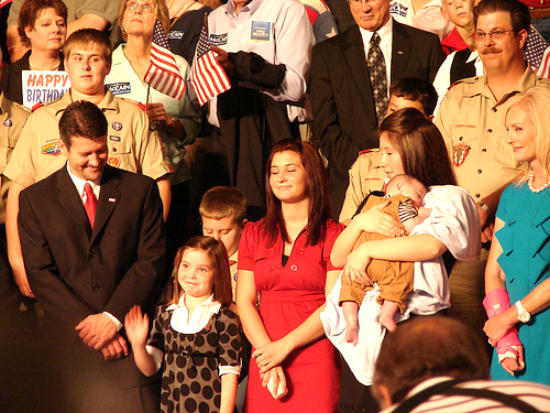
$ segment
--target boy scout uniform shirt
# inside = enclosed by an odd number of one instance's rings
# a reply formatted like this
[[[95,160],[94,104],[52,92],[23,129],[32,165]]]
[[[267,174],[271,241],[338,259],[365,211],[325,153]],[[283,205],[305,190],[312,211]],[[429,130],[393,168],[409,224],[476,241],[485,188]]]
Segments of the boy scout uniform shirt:
[[[112,166],[131,172],[143,174],[156,180],[173,171],[169,160],[163,154],[161,142],[156,132],[151,132],[147,115],[137,104],[113,96],[111,92],[107,90],[104,97],[98,106],[106,116],[108,124],[107,140],[109,151],[108,163]],[[58,122],[65,108],[72,102],[70,89],[62,98],[38,109],[32,113],[21,133],[19,141],[5,170],[4,175],[24,186],[28,186],[48,176],[62,167],[67,159],[61,154]]]
[[[384,170],[380,165],[382,154],[379,148],[359,152],[359,156],[349,171],[349,183],[341,211],[339,221],[342,222],[352,218],[360,204],[370,192],[383,190],[385,179],[385,174]]]
[[[1,176],[3,174],[12,152],[17,142],[26,120],[30,113],[21,106],[15,103],[10,101],[1,94],[0,98],[0,185],[0,224],[5,224],[5,211],[7,199],[7,194],[9,186],[9,180]]]
[[[506,140],[505,117],[509,104],[509,99],[516,94],[527,90],[535,86],[550,86],[549,80],[540,78],[528,67],[513,90],[497,102],[491,90],[487,85],[485,76],[465,79],[458,82],[448,91],[442,102],[435,122],[444,138],[458,185],[469,191],[474,201],[478,202],[496,191],[520,174],[519,163],[515,160],[512,149]]]

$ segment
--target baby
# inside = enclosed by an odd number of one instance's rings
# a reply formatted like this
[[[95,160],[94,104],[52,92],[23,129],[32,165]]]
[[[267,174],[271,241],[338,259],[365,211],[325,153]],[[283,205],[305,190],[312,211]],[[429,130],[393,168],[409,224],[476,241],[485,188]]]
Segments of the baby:
[[[380,289],[380,293],[376,300],[383,306],[378,322],[390,331],[394,331],[396,327],[394,316],[398,309],[401,313],[405,307],[407,296],[413,287],[414,275],[414,262],[389,261],[372,259],[367,266],[366,272],[372,281],[377,283]],[[382,210],[401,222],[407,236],[415,226],[423,222],[430,215],[430,210],[421,206],[423,199],[427,192],[426,187],[416,179],[406,175],[398,175],[391,179],[386,186],[386,196],[371,195],[362,209],[361,213],[381,203],[388,202]],[[372,289],[373,285],[361,284],[353,281],[351,285],[343,279],[339,302],[342,308],[346,324],[346,341],[356,344],[358,339],[358,310],[366,291]],[[358,237],[353,249],[367,241],[383,239],[388,238],[381,234],[363,231]]]

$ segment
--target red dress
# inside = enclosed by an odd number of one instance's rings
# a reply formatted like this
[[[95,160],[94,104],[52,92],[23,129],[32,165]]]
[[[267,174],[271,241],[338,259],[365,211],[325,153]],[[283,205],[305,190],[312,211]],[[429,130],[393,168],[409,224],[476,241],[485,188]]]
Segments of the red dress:
[[[325,284],[327,271],[336,270],[330,262],[330,253],[335,240],[341,231],[341,226],[330,219],[327,223],[326,236],[316,245],[306,245],[307,233],[305,229],[298,235],[287,263],[283,268],[282,261],[284,246],[283,239],[279,236],[274,245],[269,245],[261,221],[247,224],[240,240],[238,267],[242,270],[253,271],[256,289],[261,293],[259,312],[267,332],[272,340],[277,340],[297,327],[325,302]],[[288,386],[288,394],[280,400],[275,400],[266,388],[262,388],[258,368],[254,360],[250,360],[249,378],[244,410],[249,413],[284,412],[300,412],[331,413],[335,411],[339,393],[339,364],[336,351],[328,339],[324,337],[308,345],[293,351],[282,364]]]

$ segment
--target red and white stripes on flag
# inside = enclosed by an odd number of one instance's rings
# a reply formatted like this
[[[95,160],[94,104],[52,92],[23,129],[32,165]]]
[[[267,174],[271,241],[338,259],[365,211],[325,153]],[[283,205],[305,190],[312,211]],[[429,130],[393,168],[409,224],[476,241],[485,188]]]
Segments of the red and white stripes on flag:
[[[550,79],[550,47],[547,47],[543,55],[542,61],[537,71],[536,72],[538,76],[543,78]]]
[[[214,97],[230,89],[231,85],[230,81],[222,67],[217,61],[214,52],[212,51],[208,42],[207,27],[203,26],[197,46],[196,56],[191,71],[191,84],[197,96],[200,105],[203,105]]]
[[[164,30],[159,20],[156,20],[153,35],[153,40],[150,53],[151,63],[144,77],[144,81],[156,90],[173,98],[179,100],[183,97],[186,87],[185,80],[180,73],[174,56],[170,50],[167,38]]]

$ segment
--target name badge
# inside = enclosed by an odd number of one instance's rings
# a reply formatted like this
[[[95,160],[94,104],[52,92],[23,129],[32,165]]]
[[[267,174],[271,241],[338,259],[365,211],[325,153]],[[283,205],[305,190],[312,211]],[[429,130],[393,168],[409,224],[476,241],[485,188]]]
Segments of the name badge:
[[[269,41],[271,36],[271,22],[256,21],[252,21],[251,26],[251,41]]]
[[[185,33],[184,31],[172,30],[174,31],[170,31],[167,36],[169,40],[181,40],[183,37]]]
[[[118,95],[127,94],[131,93],[131,87],[130,82],[116,82],[118,83],[113,83],[105,85],[110,89],[110,90],[112,94],[116,96]]]
[[[222,34],[209,34],[209,43],[213,45],[218,46],[227,44],[228,40],[228,36],[227,32]]]
[[[407,17],[408,7],[398,2],[392,2],[390,5],[390,13],[402,17]]]

